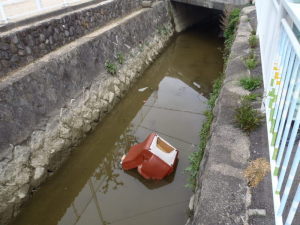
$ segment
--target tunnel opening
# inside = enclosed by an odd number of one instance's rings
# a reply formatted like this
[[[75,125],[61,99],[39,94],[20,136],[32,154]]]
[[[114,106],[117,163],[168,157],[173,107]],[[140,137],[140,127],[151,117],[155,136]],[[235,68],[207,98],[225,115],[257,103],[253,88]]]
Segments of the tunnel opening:
[[[220,34],[222,30],[220,24],[221,19],[223,14],[222,10],[208,8],[200,6],[192,5],[187,4],[178,2],[171,1],[171,10],[174,21],[176,31],[181,32],[185,30],[194,26],[203,29],[203,31],[207,30],[211,31],[214,30]]]

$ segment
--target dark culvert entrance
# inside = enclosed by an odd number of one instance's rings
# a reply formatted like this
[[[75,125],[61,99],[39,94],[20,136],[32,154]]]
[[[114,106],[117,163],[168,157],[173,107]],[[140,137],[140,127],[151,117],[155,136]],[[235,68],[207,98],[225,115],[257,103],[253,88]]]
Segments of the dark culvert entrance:
[[[176,20],[181,23],[182,30],[191,25],[187,30],[175,36],[166,49],[145,72],[124,98],[75,151],[63,167],[45,183],[41,187],[33,196],[30,202],[26,204],[22,212],[12,225],[94,225],[98,224],[129,225],[184,225],[187,218],[187,208],[192,191],[186,187],[187,177],[183,170],[189,165],[188,156],[199,147],[199,131],[204,119],[203,113],[207,108],[207,98],[212,89],[212,81],[216,79],[222,71],[223,67],[222,52],[223,42],[219,34],[219,12],[197,7],[187,6],[175,2],[173,11]],[[122,156],[132,144],[143,141],[150,132],[156,132],[173,145],[179,150],[179,161],[176,171],[165,179],[160,181],[145,180],[135,171],[124,172],[120,167],[119,163]]]

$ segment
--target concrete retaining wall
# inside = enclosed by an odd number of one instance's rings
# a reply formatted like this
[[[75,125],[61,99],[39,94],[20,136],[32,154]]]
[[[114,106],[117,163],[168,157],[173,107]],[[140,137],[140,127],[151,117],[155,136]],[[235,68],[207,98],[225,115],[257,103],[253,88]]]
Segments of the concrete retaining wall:
[[[36,187],[59,167],[68,156],[72,148],[80,142],[112,108],[117,101],[124,95],[132,83],[161,50],[172,35],[174,30],[168,10],[168,1],[159,1],[151,8],[138,10],[99,29],[46,55],[8,77],[0,83],[0,140],[1,144],[0,161],[0,224],[4,225],[12,218],[17,215],[22,204],[28,197],[32,189]],[[105,64],[108,60],[119,68],[115,76],[106,72]],[[121,65],[116,58],[119,53],[125,57],[125,62]]]
[[[239,83],[241,78],[251,76],[253,72],[248,70],[244,63],[244,58],[248,55],[251,50],[248,43],[249,38],[254,29],[250,23],[250,18],[249,14],[255,14],[255,8],[252,6],[243,8],[240,19],[240,23],[238,27],[225,72],[225,77],[222,88],[214,109],[214,118],[211,129],[211,136],[205,150],[204,156],[201,163],[198,180],[198,185],[190,201],[191,218],[187,221],[186,225],[222,225],[226,224],[235,225],[249,225],[249,207],[251,203],[251,191],[247,184],[247,180],[244,175],[244,171],[248,165],[250,157],[250,137],[238,127],[235,121],[236,108],[240,106],[242,96],[250,94],[250,92],[242,88]]]
[[[80,9],[36,22],[25,25],[0,34],[0,78],[6,76],[8,72],[10,72],[25,65],[70,42],[91,32],[112,20],[123,16],[141,7],[141,0],[107,0],[97,4]]]

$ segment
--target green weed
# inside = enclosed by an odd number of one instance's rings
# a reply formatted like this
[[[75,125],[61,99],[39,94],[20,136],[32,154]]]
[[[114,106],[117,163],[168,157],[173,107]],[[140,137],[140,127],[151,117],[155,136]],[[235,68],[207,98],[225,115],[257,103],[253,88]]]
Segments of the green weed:
[[[197,180],[197,175],[198,177],[199,171],[200,163],[203,157],[204,151],[210,136],[210,131],[212,122],[214,117],[213,114],[213,109],[215,105],[215,103],[220,92],[222,86],[223,78],[221,77],[215,81],[213,85],[213,90],[208,101],[209,108],[204,114],[206,118],[206,119],[202,126],[200,133],[200,139],[199,150],[192,153],[189,157],[190,164],[185,170],[185,172],[189,173],[188,183],[186,186],[191,187],[189,188],[195,189]]]
[[[222,20],[224,21],[222,21],[224,28],[224,39],[225,37],[224,46],[224,51],[223,56],[225,63],[226,63],[229,56],[232,45],[235,38],[235,36],[236,28],[239,22],[240,10],[241,9],[234,9],[226,15],[226,12]]]
[[[253,48],[257,47],[258,43],[258,39],[257,36],[252,34],[252,36],[251,34],[248,40],[249,45],[252,49]]]
[[[125,59],[124,55],[122,53],[118,53],[117,55],[117,59],[118,63],[122,65],[124,63]]]
[[[244,100],[243,102],[242,100],[241,106],[237,107],[235,111],[236,111],[235,118],[236,123],[239,127],[240,128],[247,133],[249,133],[253,130],[260,126],[262,122],[262,117],[261,113],[254,109],[251,104],[250,101]]]
[[[105,62],[105,65],[106,71],[112,75],[115,75],[117,72],[117,65],[114,63],[108,60],[108,61]]]
[[[261,94],[253,93],[250,94],[242,96],[242,101],[256,101],[258,97],[261,97]]]
[[[245,58],[244,63],[247,68],[251,70],[255,68],[256,68],[257,64],[258,64],[257,57],[254,52],[250,52],[248,56]]]
[[[259,78],[249,77],[245,77],[240,79],[240,85],[245,89],[251,91],[256,89],[260,87],[261,87],[262,83],[262,80]]]

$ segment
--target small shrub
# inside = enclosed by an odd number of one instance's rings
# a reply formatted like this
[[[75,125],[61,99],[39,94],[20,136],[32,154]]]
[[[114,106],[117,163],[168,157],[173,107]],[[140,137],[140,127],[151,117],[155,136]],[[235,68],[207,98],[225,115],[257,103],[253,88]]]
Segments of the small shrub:
[[[251,91],[256,89],[260,87],[262,83],[262,80],[259,78],[247,77],[243,77],[245,78],[240,79],[240,85],[245,89]]]
[[[256,99],[262,95],[260,94],[254,93],[250,93],[252,94],[242,96],[242,101],[253,101],[258,100]]]
[[[112,75],[115,75],[117,72],[117,68],[116,64],[111,62],[112,61],[106,61],[105,64],[106,71]]]
[[[249,45],[252,49],[253,48],[257,47],[258,43],[258,39],[256,35],[251,35],[248,40]]]
[[[255,56],[254,52],[252,52],[246,57],[244,62],[246,67],[251,70],[255,68],[256,68],[256,67],[258,63],[256,55]]]
[[[122,65],[124,63],[125,59],[124,55],[122,53],[118,53],[117,55],[117,59],[118,63]]]
[[[262,117],[261,113],[254,109],[249,101],[242,101],[241,106],[240,106],[237,108],[236,109],[235,120],[238,126],[244,131],[248,133],[260,126],[262,122]]]

